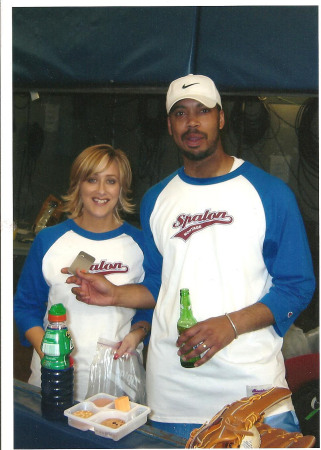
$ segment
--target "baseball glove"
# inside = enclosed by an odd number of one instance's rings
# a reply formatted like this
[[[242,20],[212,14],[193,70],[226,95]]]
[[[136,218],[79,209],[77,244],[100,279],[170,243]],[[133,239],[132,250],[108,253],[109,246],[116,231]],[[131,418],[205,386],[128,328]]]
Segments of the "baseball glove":
[[[315,436],[304,436],[300,433],[296,432],[286,432],[285,430],[273,428],[263,423],[264,414],[267,409],[290,397],[292,392],[288,389],[275,387],[262,393],[247,397],[226,406],[220,411],[208,422],[201,427],[192,431],[186,444],[186,448],[238,448],[242,447],[253,448],[283,448],[287,447],[300,448],[310,448],[314,446],[315,442]]]

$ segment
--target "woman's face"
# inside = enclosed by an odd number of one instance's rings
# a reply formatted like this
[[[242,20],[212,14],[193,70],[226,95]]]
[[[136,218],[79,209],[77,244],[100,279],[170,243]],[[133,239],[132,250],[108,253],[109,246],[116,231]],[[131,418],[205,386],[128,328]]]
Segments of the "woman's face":
[[[91,174],[85,181],[81,182],[79,194],[83,204],[82,215],[82,221],[84,226],[87,221],[91,225],[90,228],[96,223],[100,223],[103,221],[114,221],[113,212],[118,202],[121,188],[120,179],[120,173],[118,165],[116,162],[112,162],[108,167],[101,171]]]

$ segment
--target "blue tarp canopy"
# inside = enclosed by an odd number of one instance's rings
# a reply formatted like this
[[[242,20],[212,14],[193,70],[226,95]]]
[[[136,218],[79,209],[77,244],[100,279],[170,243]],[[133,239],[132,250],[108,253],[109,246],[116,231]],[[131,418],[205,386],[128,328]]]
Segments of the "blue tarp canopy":
[[[113,86],[149,86],[158,87],[167,86],[171,80],[189,73],[200,73],[212,77],[222,92],[318,92],[318,6],[296,6],[174,7],[16,7],[12,9],[13,19],[13,76],[14,88],[24,87],[31,88],[95,88]]]

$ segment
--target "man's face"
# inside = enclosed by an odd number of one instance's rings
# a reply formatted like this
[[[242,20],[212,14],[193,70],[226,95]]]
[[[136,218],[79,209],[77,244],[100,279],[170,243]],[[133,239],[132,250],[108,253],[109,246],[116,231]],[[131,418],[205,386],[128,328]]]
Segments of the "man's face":
[[[173,138],[176,144],[182,152],[183,156],[191,160],[199,161],[206,158],[215,152],[220,139],[219,130],[223,128],[224,124],[224,113],[216,108],[208,108],[196,100],[190,99],[184,99],[176,103],[172,108],[168,117],[168,127],[169,133]]]

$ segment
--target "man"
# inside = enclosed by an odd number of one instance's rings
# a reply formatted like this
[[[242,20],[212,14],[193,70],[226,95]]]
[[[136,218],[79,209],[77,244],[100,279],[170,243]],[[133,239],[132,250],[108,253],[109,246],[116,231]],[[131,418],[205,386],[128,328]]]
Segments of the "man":
[[[302,220],[293,194],[283,182],[249,163],[228,155],[223,148],[219,132],[224,126],[224,116],[220,96],[213,81],[201,75],[189,75],[172,82],[167,93],[168,130],[182,154],[184,166],[149,190],[145,195],[141,207],[141,222],[146,241],[145,264],[145,281],[140,285],[116,286],[93,275],[79,273],[78,279],[71,277],[68,282],[82,283],[82,287],[72,289],[79,300],[94,304],[147,308],[155,306],[147,363],[147,399],[152,411],[151,418],[155,425],[188,438],[191,430],[208,420],[225,405],[241,398],[274,386],[286,387],[284,363],[281,351],[283,335],[312,298],[315,285],[311,257]],[[178,339],[176,326],[179,315],[179,290],[189,287],[193,312],[199,323],[186,331]],[[271,425],[293,431],[298,430],[298,423],[290,400],[275,409],[265,421]],[[186,357],[188,352],[188,358],[203,355],[193,368],[185,369],[180,364],[179,354]]]

